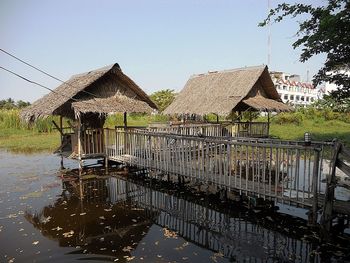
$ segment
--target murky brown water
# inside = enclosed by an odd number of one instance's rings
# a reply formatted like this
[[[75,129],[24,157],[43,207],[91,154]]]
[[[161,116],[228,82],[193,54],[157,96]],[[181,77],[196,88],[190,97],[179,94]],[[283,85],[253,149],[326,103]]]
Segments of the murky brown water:
[[[20,155],[1,151],[0,159],[0,262],[72,262],[78,260],[93,262],[103,261],[130,262],[322,262],[350,260],[349,248],[349,236],[343,235],[331,244],[323,244],[318,241],[317,233],[308,228],[305,220],[280,213],[268,213],[258,209],[248,209],[238,204],[221,202],[213,196],[209,197],[165,182],[157,182],[141,175],[126,174],[121,171],[109,171],[109,176],[93,176],[99,173],[104,174],[104,171],[90,170],[83,180],[76,179],[68,172],[64,177],[59,171],[59,158],[49,154]],[[66,163],[67,167],[73,168],[77,163]]]

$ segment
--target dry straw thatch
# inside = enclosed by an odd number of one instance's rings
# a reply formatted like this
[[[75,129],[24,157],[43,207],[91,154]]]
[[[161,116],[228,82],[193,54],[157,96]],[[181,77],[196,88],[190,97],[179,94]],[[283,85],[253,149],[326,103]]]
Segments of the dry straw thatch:
[[[29,122],[41,117],[46,117],[52,115],[58,115],[73,119],[77,117],[82,113],[95,113],[103,115],[115,112],[151,112],[157,107],[143,90],[132,80],[126,75],[122,71],[117,63],[112,65],[85,73],[72,76],[68,81],[62,84],[53,91],[36,101],[30,106],[24,109],[21,113],[21,117],[25,120]]]
[[[248,67],[222,71],[209,72],[205,74],[194,75],[188,80],[185,86],[176,98],[172,104],[165,109],[164,114],[196,114],[201,116],[212,113],[224,116],[228,115],[233,111],[243,111],[248,109],[270,111],[288,111],[292,109],[288,106],[283,104],[276,90],[269,74],[267,66],[259,66],[255,67]]]

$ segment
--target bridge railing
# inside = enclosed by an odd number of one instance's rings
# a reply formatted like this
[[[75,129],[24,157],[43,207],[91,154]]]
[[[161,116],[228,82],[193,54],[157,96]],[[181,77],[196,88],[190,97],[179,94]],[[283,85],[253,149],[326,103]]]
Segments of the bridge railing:
[[[176,125],[164,127],[149,127],[148,130],[159,133],[165,133],[183,135],[197,136],[220,137],[248,137],[265,138],[269,136],[269,122],[230,122],[228,123],[221,123],[217,124],[213,123],[197,124],[186,124]]]
[[[317,210],[318,195],[324,192],[324,185],[322,181],[330,171],[330,163],[326,161],[327,151],[332,152],[331,145],[316,143],[307,146],[302,142],[289,142],[267,139],[227,138],[213,137],[183,136],[175,134],[158,133],[142,130],[128,131],[110,130],[106,133],[108,138],[107,154],[109,158],[132,165],[184,176],[196,184],[206,186],[211,185],[237,191],[242,194],[253,195],[264,198],[277,200],[281,202],[293,203],[310,207],[315,205]],[[329,150],[325,151],[328,146]]]

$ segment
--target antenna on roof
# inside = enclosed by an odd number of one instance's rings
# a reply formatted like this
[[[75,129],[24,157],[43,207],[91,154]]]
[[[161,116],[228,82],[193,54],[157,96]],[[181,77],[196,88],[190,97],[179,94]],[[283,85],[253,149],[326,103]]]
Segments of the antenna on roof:
[[[267,43],[268,47],[267,62],[267,66],[270,67],[271,59],[271,29],[270,22],[268,22],[268,39]],[[270,0],[268,0],[268,13],[269,13],[271,8],[270,4]]]

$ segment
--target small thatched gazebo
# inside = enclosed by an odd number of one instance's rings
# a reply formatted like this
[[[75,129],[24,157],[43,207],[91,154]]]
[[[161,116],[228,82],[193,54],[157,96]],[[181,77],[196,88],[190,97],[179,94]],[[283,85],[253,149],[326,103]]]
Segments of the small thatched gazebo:
[[[97,130],[102,128],[108,114],[113,113],[124,113],[124,120],[126,126],[126,113],[150,113],[156,109],[156,106],[148,96],[135,82],[122,72],[120,65],[116,64],[73,76],[50,93],[36,101],[30,106],[24,109],[21,113],[21,117],[28,122],[32,122],[39,118],[43,118],[52,115],[57,115],[61,117],[60,125],[55,124],[60,131],[62,136],[61,138],[62,144],[58,152],[74,153],[80,158],[94,157],[91,154],[97,154],[101,155],[103,152],[103,134]],[[71,127],[75,132],[67,135],[62,127],[62,117],[73,120],[75,124]],[[95,129],[95,133],[86,134],[87,129]]]
[[[218,116],[227,116],[234,112],[238,112],[239,116],[241,112],[248,111],[256,111],[275,112],[290,111],[291,107],[283,103],[279,96],[271,79],[267,66],[254,66],[222,71],[215,71],[191,76],[184,87],[173,102],[165,109],[164,114],[173,115],[196,115],[203,116],[214,113]]]

